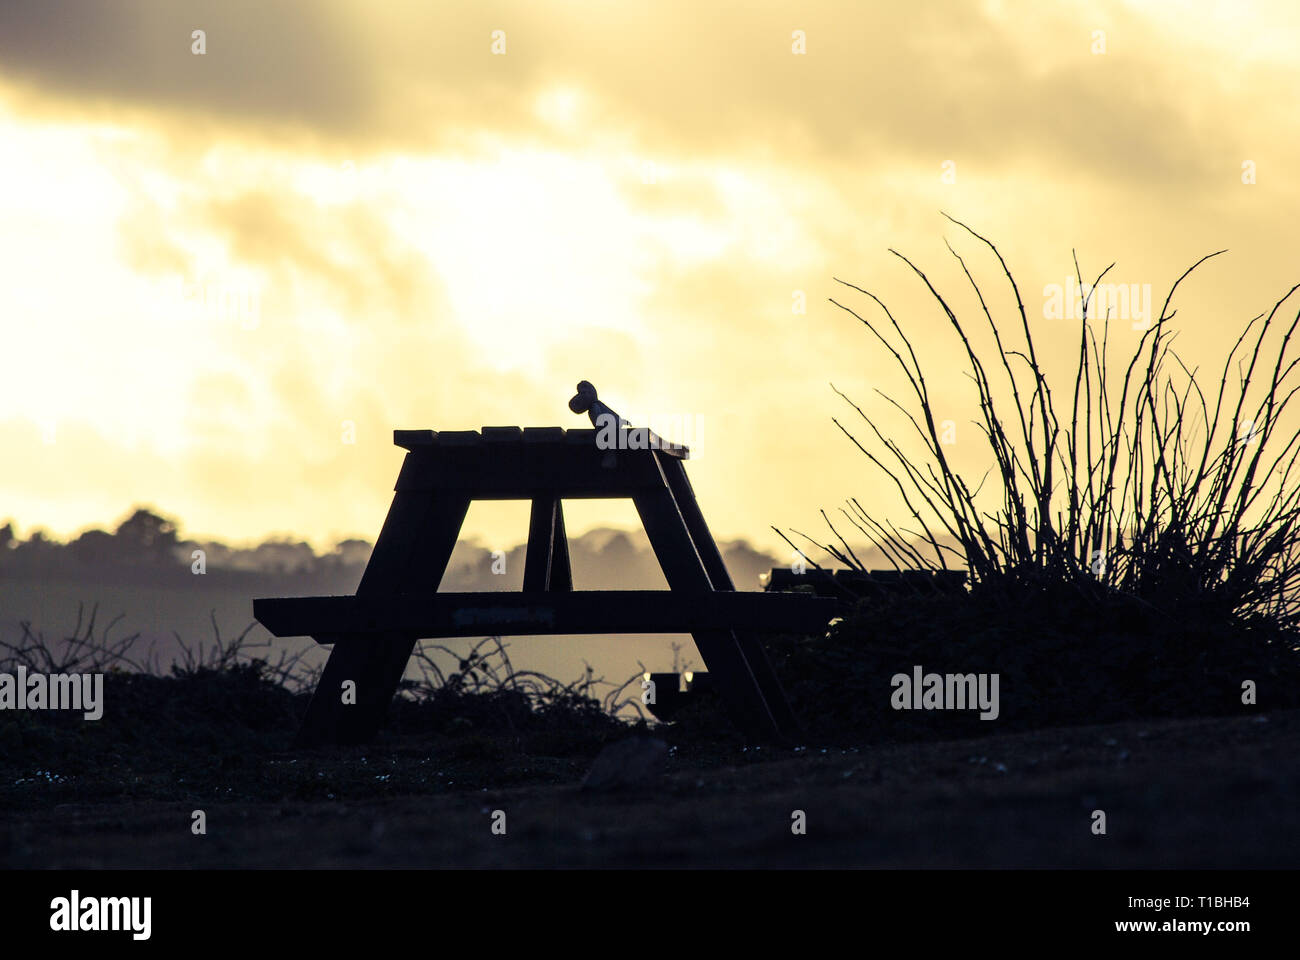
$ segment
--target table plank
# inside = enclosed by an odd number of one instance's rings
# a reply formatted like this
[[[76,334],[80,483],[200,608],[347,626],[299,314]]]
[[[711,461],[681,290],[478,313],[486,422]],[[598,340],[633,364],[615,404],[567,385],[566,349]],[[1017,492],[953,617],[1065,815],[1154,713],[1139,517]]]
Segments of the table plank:
[[[799,594],[772,594],[724,591],[692,594],[679,591],[531,591],[521,592],[434,593],[370,598],[347,596],[268,598],[254,600],[254,617],[273,634],[280,637],[337,634],[415,633],[423,638],[624,633],[691,633],[698,630],[743,630],[759,632],[820,632],[837,612],[836,601]]]

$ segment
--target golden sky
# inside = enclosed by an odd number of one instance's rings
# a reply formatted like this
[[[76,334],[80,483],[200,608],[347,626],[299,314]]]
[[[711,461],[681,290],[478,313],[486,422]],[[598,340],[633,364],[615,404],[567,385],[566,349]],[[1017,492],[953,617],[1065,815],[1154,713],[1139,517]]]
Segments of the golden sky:
[[[668,2],[268,2],[264,0],[51,2],[0,6],[0,304],[5,366],[0,382],[0,515],[62,535],[116,520],[140,502],[182,519],[184,534],[243,541],[286,532],[317,543],[378,533],[401,461],[393,428],[467,429],[499,424],[586,426],[565,407],[577,379],[589,378],[624,417],[676,425],[695,450],[690,475],[716,536],[777,546],[769,525],[818,529],[818,512],[852,496],[901,522],[892,489],[830,422],[845,410],[830,382],[894,424],[873,389],[899,390],[893,364],[854,320],[827,302],[842,277],[878,293],[915,339],[942,408],[959,424],[955,460],[978,475],[988,460],[971,420],[977,413],[945,320],[890,247],[906,253],[965,309],[977,307],[943,241],[949,240],[993,286],[995,310],[1012,305],[987,254],[939,214],[949,212],[997,242],[1020,282],[1035,333],[1054,356],[1070,358],[1078,326],[1044,316],[1044,287],[1073,275],[1072,249],[1088,275],[1117,260],[1110,280],[1154,286],[1157,310],[1169,283],[1205,252],[1230,250],[1194,275],[1177,304],[1182,355],[1212,364],[1241,327],[1300,279],[1296,249],[1300,8],[1292,2],[940,2],[815,4]],[[524,510],[475,511],[476,533],[505,546],[524,538]],[[571,529],[635,519],[625,504],[576,509]],[[1112,342],[1121,353],[1140,336],[1120,323]]]

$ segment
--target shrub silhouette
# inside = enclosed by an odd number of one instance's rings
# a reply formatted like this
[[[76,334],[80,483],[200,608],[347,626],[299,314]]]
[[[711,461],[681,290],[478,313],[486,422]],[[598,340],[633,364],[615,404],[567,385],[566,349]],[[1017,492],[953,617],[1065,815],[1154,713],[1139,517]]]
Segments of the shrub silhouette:
[[[823,731],[901,730],[888,705],[888,677],[921,663],[927,670],[1002,673],[1003,723],[1012,726],[1116,720],[1134,716],[1240,711],[1243,681],[1259,683],[1262,706],[1300,704],[1300,606],[1297,602],[1300,488],[1294,477],[1300,433],[1280,426],[1297,388],[1291,347],[1300,317],[1283,313],[1300,284],[1244,326],[1208,395],[1173,349],[1170,305],[1182,281],[1215,253],[1200,259],[1177,279],[1120,376],[1110,356],[1109,313],[1102,319],[1100,339],[1085,296],[1073,380],[1055,391],[1043,369],[1018,284],[995,244],[949,216],[995,258],[1017,305],[1008,334],[961,254],[949,246],[977,299],[994,348],[976,348],[973,327],[910,259],[892,250],[925,285],[960,343],[978,396],[977,424],[992,457],[989,471],[972,486],[947,456],[924,369],[909,337],[886,305],[869,290],[837,280],[875,303],[884,319],[872,319],[845,303],[831,301],[858,320],[901,368],[913,394],[906,405],[877,390],[921,441],[928,458],[918,463],[860,406],[836,389],[866,427],[865,442],[835,417],[835,424],[895,485],[916,528],[903,529],[849,500],[837,522],[822,512],[833,538],[826,544],[794,531],[848,567],[862,567],[836,523],[848,523],[900,568],[949,569],[950,558],[968,572],[970,591],[955,598],[913,598],[861,608],[821,640],[786,639],[777,645],[795,699],[816,703]],[[916,717],[904,733],[954,731],[952,716]],[[1094,291],[1112,267],[1086,287],[1075,260],[1080,290]]]

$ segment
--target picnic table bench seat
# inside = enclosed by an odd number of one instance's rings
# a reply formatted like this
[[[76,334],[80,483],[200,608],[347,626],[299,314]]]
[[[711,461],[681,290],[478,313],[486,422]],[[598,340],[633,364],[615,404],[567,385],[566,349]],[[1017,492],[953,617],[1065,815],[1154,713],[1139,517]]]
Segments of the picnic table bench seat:
[[[715,591],[697,594],[658,590],[596,590],[592,591],[454,592],[374,598],[351,596],[293,597],[254,600],[254,615],[276,637],[311,636],[323,645],[397,630],[418,633],[421,639],[482,636],[486,633],[519,636],[544,635],[690,633],[699,630],[743,629],[752,632],[783,633],[816,632],[834,615],[835,601],[805,595]]]
[[[889,594],[897,595],[950,593],[962,590],[967,578],[966,570],[878,569],[867,570],[851,569],[794,571],[788,568],[773,568],[769,573],[761,575],[760,584],[766,592],[800,591],[817,596],[845,601]]]

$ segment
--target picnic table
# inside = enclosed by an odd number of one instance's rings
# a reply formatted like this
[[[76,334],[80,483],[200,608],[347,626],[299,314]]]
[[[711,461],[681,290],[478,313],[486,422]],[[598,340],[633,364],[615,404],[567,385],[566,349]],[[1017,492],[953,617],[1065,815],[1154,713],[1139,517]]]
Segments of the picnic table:
[[[795,593],[737,592],[701,511],[684,468],[690,450],[616,417],[585,380],[569,407],[589,414],[595,429],[488,427],[473,431],[395,430],[394,443],[406,451],[389,512],[354,596],[255,599],[253,616],[276,637],[307,636],[333,647],[298,734],[299,745],[367,742],[377,734],[419,638],[610,633],[690,633],[732,720],[746,733],[769,739],[791,738],[798,727],[786,697],[756,635],[763,632],[819,633],[836,613],[834,600]],[[657,591],[575,591],[561,500],[577,498],[631,498],[670,588]],[[472,500],[531,500],[522,592],[437,592]]]

